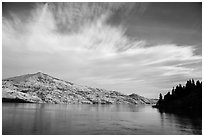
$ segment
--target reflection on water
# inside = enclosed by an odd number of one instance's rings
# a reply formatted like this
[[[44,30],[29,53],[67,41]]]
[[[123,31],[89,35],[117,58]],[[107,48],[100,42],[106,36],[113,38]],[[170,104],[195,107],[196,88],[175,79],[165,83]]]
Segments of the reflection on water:
[[[176,114],[160,113],[157,109],[153,109],[151,106],[143,105],[139,106],[133,105],[59,105],[47,104],[7,103],[3,103],[2,112],[2,120],[3,124],[2,128],[3,134],[67,134],[134,134],[202,134],[202,122],[201,118],[190,117],[175,115]]]
[[[189,115],[184,114],[180,115],[171,113],[168,113],[160,112],[161,121],[162,127],[165,127],[165,123],[166,125],[167,123],[171,126],[175,126],[175,128],[179,129],[180,134],[202,134],[202,118],[200,117]]]

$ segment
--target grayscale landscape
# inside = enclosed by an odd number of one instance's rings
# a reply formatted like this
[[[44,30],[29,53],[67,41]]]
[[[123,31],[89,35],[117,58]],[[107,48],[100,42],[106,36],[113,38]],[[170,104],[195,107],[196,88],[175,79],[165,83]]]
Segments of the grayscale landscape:
[[[202,135],[202,2],[2,2],[2,135]]]
[[[2,100],[5,102],[16,102],[37,103],[41,103],[64,104],[154,104],[158,101],[155,99],[148,99],[144,97],[134,94],[126,95],[116,91],[111,91],[103,89],[94,88],[86,86],[83,86],[61,80],[40,72],[33,74],[29,74],[6,79],[2,80]]]

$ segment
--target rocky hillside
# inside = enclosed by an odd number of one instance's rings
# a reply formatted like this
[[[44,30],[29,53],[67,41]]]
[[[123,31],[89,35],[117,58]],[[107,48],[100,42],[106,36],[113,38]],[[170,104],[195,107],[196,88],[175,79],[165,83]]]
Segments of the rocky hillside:
[[[148,99],[143,97],[136,94],[126,95],[119,92],[96,88],[92,88],[87,86],[83,86],[55,78],[43,73],[39,72],[34,74],[30,74],[14,77],[2,80],[2,98],[3,102],[16,102],[39,103],[45,103],[68,104],[152,104],[157,102],[153,99]]]

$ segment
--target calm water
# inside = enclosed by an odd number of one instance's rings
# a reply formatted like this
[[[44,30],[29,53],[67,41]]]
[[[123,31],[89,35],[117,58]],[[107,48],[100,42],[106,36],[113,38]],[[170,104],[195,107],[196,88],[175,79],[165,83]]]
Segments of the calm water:
[[[182,116],[174,115],[176,114],[160,113],[158,110],[146,105],[137,106],[133,105],[59,105],[45,104],[7,103],[3,103],[2,112],[2,130],[3,134],[70,134],[135,134],[202,134],[202,122],[201,118],[193,118]]]

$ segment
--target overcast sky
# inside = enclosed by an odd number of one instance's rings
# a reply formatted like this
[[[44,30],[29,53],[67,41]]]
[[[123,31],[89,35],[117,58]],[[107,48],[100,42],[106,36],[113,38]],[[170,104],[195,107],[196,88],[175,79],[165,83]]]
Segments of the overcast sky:
[[[3,70],[2,74],[3,78],[41,71],[55,77],[83,85],[108,89],[117,90],[126,94],[135,93],[148,97],[157,98],[160,92],[164,94],[174,86],[180,83],[183,84],[189,79],[202,80],[202,74],[202,7],[201,3],[3,3],[2,40],[2,64]]]

